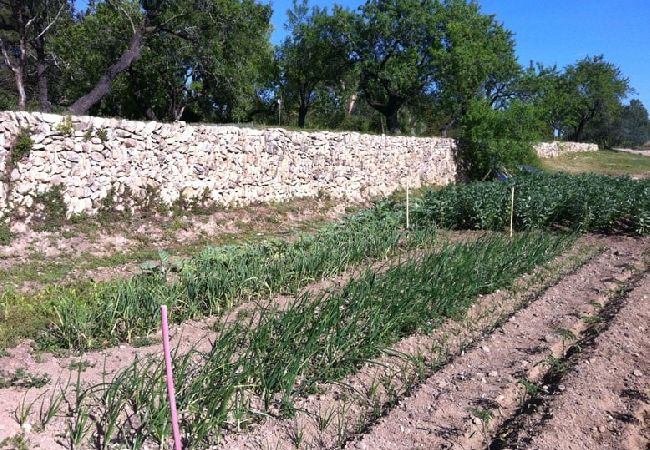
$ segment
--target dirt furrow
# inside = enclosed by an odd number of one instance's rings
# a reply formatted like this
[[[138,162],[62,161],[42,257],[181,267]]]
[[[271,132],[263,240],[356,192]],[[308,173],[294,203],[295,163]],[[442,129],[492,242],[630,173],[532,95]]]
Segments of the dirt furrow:
[[[252,432],[227,436],[219,448],[246,449],[336,448],[343,445],[358,433],[365,431],[374,421],[392,408],[399,399],[409,395],[421,381],[429,376],[450,359],[458,355],[521,307],[538,297],[547,288],[574,271],[594,254],[585,255],[574,249],[574,253],[556,259],[547,265],[522,278],[512,291],[501,292],[481,297],[462,320],[445,322],[430,335],[416,335],[402,341],[387,355],[369,363],[341,382],[319,386],[318,393],[296,402],[297,412],[293,419],[285,420],[275,418],[267,420]],[[576,247],[585,251],[584,242]],[[628,242],[629,246],[639,245]]]
[[[643,266],[644,251],[648,248],[648,240],[629,240],[620,238],[612,240],[608,251],[550,289],[539,299],[510,318],[501,328],[430,378],[356,441],[347,443],[346,448],[363,449],[381,449],[484,448],[490,441],[492,435],[506,419],[514,415],[527,398],[546,388],[540,382],[545,374],[570,346],[575,337],[586,329],[588,318],[597,314],[597,304],[604,305],[622,283],[628,282],[634,271]]]
[[[489,447],[490,450],[513,449],[549,449],[584,450],[596,448],[630,450],[642,449],[650,447],[650,359],[650,276],[647,272],[638,276],[638,282],[621,292],[597,316],[598,320],[588,329],[583,338],[570,347],[565,358],[545,376],[544,383],[548,388],[532,398],[521,412],[501,429]]]

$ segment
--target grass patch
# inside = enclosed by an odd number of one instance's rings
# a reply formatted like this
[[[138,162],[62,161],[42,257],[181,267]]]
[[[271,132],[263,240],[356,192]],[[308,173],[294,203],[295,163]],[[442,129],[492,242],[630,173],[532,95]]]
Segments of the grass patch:
[[[568,153],[555,158],[548,158],[542,159],[542,166],[547,170],[553,172],[564,172],[576,174],[585,173],[591,173],[616,176],[629,175],[634,175],[647,176],[650,172],[650,155],[648,156],[608,150],[600,150],[595,152],[582,152]]]

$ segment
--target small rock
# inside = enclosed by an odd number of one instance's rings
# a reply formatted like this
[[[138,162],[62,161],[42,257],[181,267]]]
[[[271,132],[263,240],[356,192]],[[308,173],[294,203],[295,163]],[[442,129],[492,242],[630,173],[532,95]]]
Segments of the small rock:
[[[643,375],[643,373],[639,370],[638,369],[633,371],[633,375],[637,377],[642,377]]]

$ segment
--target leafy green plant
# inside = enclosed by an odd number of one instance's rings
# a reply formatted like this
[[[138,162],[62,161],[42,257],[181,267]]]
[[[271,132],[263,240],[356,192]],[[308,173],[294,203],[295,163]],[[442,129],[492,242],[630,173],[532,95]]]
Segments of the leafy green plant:
[[[474,100],[470,105],[467,114],[463,117],[460,136],[458,141],[460,169],[472,179],[485,179],[490,176],[494,177],[496,171],[504,169],[511,172],[516,172],[519,165],[525,164],[537,166],[540,162],[533,148],[533,143],[539,140],[538,130],[541,129],[536,109],[530,105],[515,100],[506,111],[494,109],[488,102],[481,100]]]
[[[9,224],[3,222],[1,223],[0,224],[0,245],[9,245],[11,241],[12,233],[11,235],[11,230]]]
[[[11,166],[15,166],[16,163],[20,161],[29,156],[32,150],[33,146],[33,142],[31,137],[31,133],[32,133],[30,128],[21,128],[17,136],[10,153],[10,160]]]
[[[417,225],[429,227],[432,223],[444,228],[461,229],[505,230],[510,226],[511,188],[515,189],[513,224],[515,230],[545,229],[611,233],[634,233],[643,235],[650,233],[650,180],[632,180],[626,177],[614,177],[591,175],[542,174],[519,175],[508,183],[493,181],[453,185],[437,191],[429,190],[424,194],[422,202],[412,211],[412,222]]]
[[[12,387],[13,388],[19,387],[28,389],[33,387],[38,388],[42,387],[50,381],[50,377],[46,374],[39,375],[30,373],[20,367],[13,372],[0,371],[0,389]]]
[[[67,215],[67,209],[61,185],[54,185],[49,190],[34,197],[34,204],[37,205],[37,212],[35,215],[35,224],[32,228],[36,231],[56,231],[65,223]]]
[[[106,142],[108,139],[108,134],[107,129],[103,128],[102,128],[96,131],[97,138],[98,137],[101,141],[102,142]]]

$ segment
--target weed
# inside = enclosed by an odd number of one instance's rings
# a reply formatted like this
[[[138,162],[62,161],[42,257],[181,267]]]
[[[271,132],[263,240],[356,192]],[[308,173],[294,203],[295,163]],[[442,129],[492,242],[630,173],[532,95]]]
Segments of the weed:
[[[70,137],[73,136],[75,130],[73,125],[71,116],[67,115],[69,116],[65,116],[63,121],[59,123],[56,127],[56,131],[62,134],[62,135]]]
[[[89,368],[94,368],[96,364],[93,362],[86,360],[81,360],[74,362],[70,363],[69,368],[72,371],[79,371],[84,372]]]
[[[33,229],[36,231],[55,231],[59,230],[66,220],[67,210],[61,185],[51,186],[49,190],[34,197],[34,203],[37,209],[34,218],[36,223]]]
[[[547,366],[548,366],[550,371],[557,374],[562,373],[566,371],[566,367],[562,360],[552,355],[549,355],[541,362]]]
[[[587,324],[593,324],[601,322],[603,320],[597,315],[583,315],[581,318],[582,321]]]
[[[469,411],[473,416],[481,421],[485,425],[489,424],[490,421],[494,416],[491,410],[479,407],[469,407]]]
[[[11,150],[10,157],[10,166],[13,167],[18,162],[28,157],[32,150],[33,146],[33,142],[31,136],[32,132],[30,128],[21,128],[18,134]]]
[[[39,375],[35,374],[31,374],[21,368],[18,368],[13,373],[0,371],[0,388],[40,388],[46,385],[50,380],[49,375],[45,374]]]
[[[84,133],[84,141],[87,142],[91,140],[92,139],[93,131],[92,127],[90,128],[88,128]]]
[[[26,438],[24,434],[17,434],[4,438],[0,443],[0,450],[29,450],[31,447],[30,441]]]
[[[98,137],[101,141],[102,142],[106,142],[108,139],[108,133],[107,129],[103,128],[102,128],[96,131],[97,138]]]
[[[517,382],[522,385],[524,389],[523,395],[521,399],[522,406],[529,398],[537,396],[541,392],[541,388],[538,384],[527,379],[523,378]]]
[[[143,337],[138,337],[134,338],[131,344],[134,348],[137,348],[149,346],[160,343],[162,338],[158,337],[151,337],[145,336]]]
[[[0,223],[0,245],[8,245],[11,243],[12,235],[10,227],[8,223],[4,222]]]

